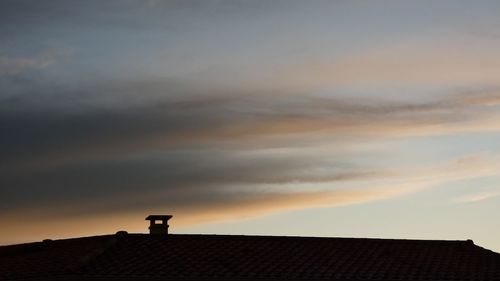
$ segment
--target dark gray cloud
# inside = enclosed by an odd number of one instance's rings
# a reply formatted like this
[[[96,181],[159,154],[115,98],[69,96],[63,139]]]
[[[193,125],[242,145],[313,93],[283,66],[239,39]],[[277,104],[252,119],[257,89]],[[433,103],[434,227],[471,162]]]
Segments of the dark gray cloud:
[[[112,159],[80,163],[54,169],[40,169],[29,172],[2,174],[3,187],[0,194],[5,202],[1,208],[5,210],[23,207],[41,207],[54,204],[115,201],[154,197],[158,198],[157,203],[162,202],[170,206],[195,205],[205,200],[208,193],[212,199],[218,196],[222,198],[244,196],[266,192],[258,187],[263,184],[284,184],[306,182],[332,182],[367,178],[377,176],[380,172],[367,170],[340,162],[294,155],[287,156],[273,155],[263,156],[250,153],[237,153],[220,150],[221,151],[191,151],[163,152],[133,157],[116,157]]]
[[[134,0],[91,1],[57,0],[48,1],[24,0],[5,0],[0,3],[0,31],[34,30],[57,24],[64,24],[78,28],[93,27],[107,27],[133,29],[177,30],[186,26],[198,26],[199,21],[214,22],[229,20],[255,20],[262,15],[278,9],[283,9],[278,2],[286,2],[288,6],[294,4],[290,1],[249,1],[189,0],[185,1],[171,0],[150,1]]]
[[[462,109],[467,106],[452,99],[415,103],[407,103],[373,100],[358,100],[348,99],[266,93],[250,95],[239,93],[200,94],[203,89],[184,88],[175,82],[151,83],[123,81],[120,87],[105,84],[81,87],[76,91],[57,88],[40,89],[36,92],[4,98],[0,106],[0,127],[4,136],[0,142],[4,162],[12,166],[42,159],[52,160],[77,158],[83,156],[146,152],[157,149],[171,149],[191,147],[209,147],[216,141],[225,145],[272,135],[304,133],[322,130],[344,133],[362,133],[367,127],[386,128],[417,124],[435,124],[459,121],[466,117]]]
[[[141,153],[156,149],[170,149],[195,145],[207,146],[209,141],[241,142],[247,139],[271,135],[350,127],[389,122],[399,118],[404,121],[441,122],[441,112],[446,108],[441,101],[418,104],[385,103],[380,101],[360,101],[349,100],[265,94],[254,96],[247,96],[239,94],[201,97],[192,94],[168,95],[179,89],[166,82],[162,87],[144,87],[143,92],[144,101],[127,101],[122,104],[123,99],[129,96],[130,91],[139,90],[137,84],[124,82],[125,87],[116,89],[108,86],[101,89],[95,86],[89,89],[81,88],[77,93],[65,92],[39,92],[4,99],[0,105],[0,126],[4,136],[0,142],[4,162],[12,166],[17,162],[21,164],[38,159],[56,160],[69,158],[95,154]],[[460,118],[451,115],[448,107],[443,118]],[[430,117],[423,113],[433,113]],[[308,123],[318,126],[308,127]],[[165,97],[160,96],[164,91]]]
[[[129,153],[146,152],[150,150],[188,147],[199,144],[204,148],[209,141],[241,141],[261,136],[302,132],[311,132],[319,129],[344,132],[346,128],[355,128],[351,133],[362,133],[367,126],[379,127],[449,123],[467,119],[465,108],[483,102],[491,103],[496,96],[494,91],[473,104],[463,96],[455,96],[424,102],[400,102],[377,100],[358,100],[346,98],[329,98],[292,94],[255,93],[251,95],[235,92],[215,93],[204,89],[184,87],[181,83],[173,81],[131,81],[115,81],[111,83],[96,83],[91,86],[65,87],[50,87],[34,89],[20,95],[0,97],[0,127],[4,136],[0,141],[4,163],[28,162],[34,159],[57,157],[86,154],[113,152],[118,153]]]
[[[264,93],[213,92],[208,89],[182,86],[180,82],[171,81],[155,82],[129,82],[97,83],[91,86],[78,86],[76,93],[73,88],[55,87],[3,98],[0,104],[0,140],[2,189],[0,196],[6,202],[1,205],[4,211],[26,207],[41,207],[63,202],[67,204],[113,201],[108,208],[125,208],[120,202],[128,202],[134,197],[137,204],[197,205],[201,202],[242,198],[266,192],[258,187],[266,184],[309,183],[347,181],[380,176],[382,171],[356,165],[341,157],[334,159],[336,152],[332,151],[327,155],[296,153],[305,151],[315,139],[307,140],[309,134],[313,135],[318,132],[326,138],[338,135],[364,135],[369,127],[380,136],[413,127],[469,121],[466,107],[487,105],[496,100],[494,92],[473,101],[462,96],[454,96],[423,102],[402,102],[340,98],[326,98],[308,95]],[[286,154],[258,154],[259,148],[294,148]],[[122,99],[139,91],[143,92],[142,99]],[[303,139],[298,142],[290,136],[299,134]],[[279,143],[268,141],[270,137],[279,137]],[[150,201],[151,196],[158,199]]]

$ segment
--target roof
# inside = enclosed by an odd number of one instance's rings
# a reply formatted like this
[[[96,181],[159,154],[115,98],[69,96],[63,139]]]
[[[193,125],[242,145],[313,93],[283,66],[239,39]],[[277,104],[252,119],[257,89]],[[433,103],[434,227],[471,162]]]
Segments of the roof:
[[[268,236],[209,235],[181,235],[177,234],[161,235],[131,234],[120,232],[115,235],[98,236],[40,242],[0,247],[0,280],[290,280],[496,280],[500,280],[500,254],[478,247],[471,240],[463,241],[402,240],[386,239],[330,238]]]

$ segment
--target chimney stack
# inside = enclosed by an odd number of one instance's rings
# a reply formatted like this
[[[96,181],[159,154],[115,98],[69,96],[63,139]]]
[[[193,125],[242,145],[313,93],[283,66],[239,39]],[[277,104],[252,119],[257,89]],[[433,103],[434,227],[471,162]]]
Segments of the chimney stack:
[[[169,226],[168,224],[168,220],[172,218],[172,215],[150,215],[145,219],[150,221],[150,227],[149,225],[150,234],[153,235],[164,235],[168,234],[168,230]]]

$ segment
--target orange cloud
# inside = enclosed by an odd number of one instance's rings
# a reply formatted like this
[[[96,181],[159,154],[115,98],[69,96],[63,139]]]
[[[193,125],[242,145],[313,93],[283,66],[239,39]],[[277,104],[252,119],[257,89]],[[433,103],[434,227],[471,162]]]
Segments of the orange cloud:
[[[15,243],[40,240],[46,238],[55,238],[113,233],[118,230],[125,229],[135,232],[146,232],[144,217],[149,213],[159,212],[163,213],[167,212],[175,215],[175,226],[179,227],[196,224],[218,221],[237,220],[266,215],[278,212],[308,208],[329,207],[335,207],[383,199],[394,196],[402,191],[389,189],[357,190],[345,189],[345,190],[306,192],[278,193],[268,193],[232,201],[220,202],[216,204],[180,207],[167,209],[161,208],[144,208],[148,210],[139,212],[122,211],[118,213],[110,212],[97,215],[86,215],[65,217],[63,209],[53,210],[61,214],[56,218],[50,215],[39,215],[35,210],[21,212],[14,215],[0,216],[1,220],[0,226],[3,230],[0,234],[0,240],[2,244]],[[21,224],[18,218],[23,218]]]

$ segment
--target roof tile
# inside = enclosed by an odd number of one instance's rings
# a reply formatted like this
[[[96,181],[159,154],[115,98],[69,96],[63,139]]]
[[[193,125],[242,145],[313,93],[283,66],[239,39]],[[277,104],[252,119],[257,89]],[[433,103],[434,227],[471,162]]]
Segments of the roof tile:
[[[159,278],[181,280],[243,280],[247,279],[288,280],[500,280],[500,254],[479,247],[468,241],[448,241],[336,238],[249,236],[211,235],[159,235],[130,234],[117,236],[112,235],[52,241],[0,247],[0,280],[11,280],[34,277],[38,280],[44,276],[79,277],[85,280],[117,278],[121,280],[140,278]]]

